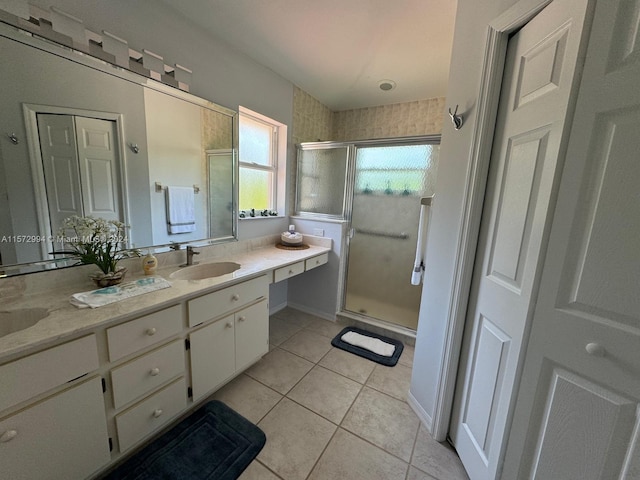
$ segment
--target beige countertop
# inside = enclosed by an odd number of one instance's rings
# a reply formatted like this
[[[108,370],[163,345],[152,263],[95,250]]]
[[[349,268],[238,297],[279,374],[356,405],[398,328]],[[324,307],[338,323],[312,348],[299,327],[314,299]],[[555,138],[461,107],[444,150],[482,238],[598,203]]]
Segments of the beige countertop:
[[[275,269],[304,260],[330,251],[331,247],[312,245],[303,250],[285,250],[276,248],[274,244],[253,250],[203,258],[200,264],[221,261],[239,263],[241,268],[232,273],[217,277],[200,280],[178,280],[169,278],[172,273],[181,268],[175,265],[157,269],[154,274],[170,281],[171,287],[137,296],[97,308],[78,308],[70,304],[69,297],[76,292],[92,290],[88,281],[84,290],[78,288],[77,284],[70,286],[56,284],[55,288],[25,295],[3,306],[2,310],[15,310],[25,308],[46,308],[50,314],[33,326],[0,338],[0,363],[54,344],[62,340],[78,337],[99,327],[144,315],[151,312],[218,289],[271,272]],[[128,275],[125,282],[144,277],[141,271]]]

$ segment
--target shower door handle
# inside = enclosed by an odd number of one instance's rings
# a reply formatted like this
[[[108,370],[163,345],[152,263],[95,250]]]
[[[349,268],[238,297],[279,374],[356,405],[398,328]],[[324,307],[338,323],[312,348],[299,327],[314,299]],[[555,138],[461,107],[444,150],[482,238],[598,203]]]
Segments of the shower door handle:
[[[355,234],[356,233],[356,229],[354,228],[350,228],[347,234],[347,245],[349,245]]]

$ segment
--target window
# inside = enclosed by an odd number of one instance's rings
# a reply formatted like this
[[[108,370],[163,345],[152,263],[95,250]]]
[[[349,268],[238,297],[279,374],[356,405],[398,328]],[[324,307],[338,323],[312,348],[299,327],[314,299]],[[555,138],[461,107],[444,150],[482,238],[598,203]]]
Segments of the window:
[[[241,217],[257,216],[272,216],[277,214],[284,215],[284,197],[286,154],[286,126],[269,118],[240,106],[239,123],[239,208]]]

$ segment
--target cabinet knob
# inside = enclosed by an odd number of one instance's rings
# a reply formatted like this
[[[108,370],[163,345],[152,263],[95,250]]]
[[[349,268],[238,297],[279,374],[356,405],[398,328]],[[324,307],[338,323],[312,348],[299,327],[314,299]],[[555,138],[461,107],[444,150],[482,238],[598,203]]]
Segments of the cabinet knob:
[[[233,301],[238,301],[240,298],[239,294],[233,294],[232,297],[231,297]]]
[[[153,417],[156,418],[160,417],[163,413],[163,410],[161,409],[157,409],[153,411]]]
[[[232,328],[232,326],[233,326],[231,322],[227,322],[225,325],[225,328]]]
[[[241,316],[237,319],[241,322],[243,322],[247,319],[246,318],[245,316]]]
[[[17,430],[9,430],[5,432],[0,436],[0,441],[1,443],[5,443],[10,441],[14,439],[18,434]]]
[[[157,333],[157,329],[155,327],[151,327],[146,330],[146,334],[149,336],[152,336],[156,334]]]
[[[152,368],[149,373],[150,373],[151,376],[156,376],[160,373],[160,369],[156,367],[154,368]]]
[[[290,274],[288,275],[293,275],[294,272],[291,268],[288,273]]]
[[[585,346],[585,350],[591,355],[598,357],[603,357],[606,355],[606,351],[604,347],[601,345],[597,343],[590,343]]]

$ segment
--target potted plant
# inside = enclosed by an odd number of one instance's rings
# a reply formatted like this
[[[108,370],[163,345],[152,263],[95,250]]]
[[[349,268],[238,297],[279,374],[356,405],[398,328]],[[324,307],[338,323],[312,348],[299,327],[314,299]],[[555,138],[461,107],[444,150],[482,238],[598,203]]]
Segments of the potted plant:
[[[95,264],[101,271],[91,276],[98,287],[106,287],[121,283],[126,273],[126,268],[116,266],[121,259],[134,256],[140,256],[140,251],[126,249],[127,239],[126,232],[127,226],[121,222],[102,218],[71,216],[64,220],[58,234],[58,239],[63,245],[64,250],[52,252],[54,254],[63,254],[68,255],[79,260],[78,264]]]

